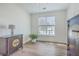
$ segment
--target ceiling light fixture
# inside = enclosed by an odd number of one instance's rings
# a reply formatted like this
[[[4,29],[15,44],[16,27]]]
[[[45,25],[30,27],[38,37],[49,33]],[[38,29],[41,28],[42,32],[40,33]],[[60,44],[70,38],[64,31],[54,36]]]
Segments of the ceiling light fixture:
[[[44,8],[41,9],[46,10],[45,6]]]

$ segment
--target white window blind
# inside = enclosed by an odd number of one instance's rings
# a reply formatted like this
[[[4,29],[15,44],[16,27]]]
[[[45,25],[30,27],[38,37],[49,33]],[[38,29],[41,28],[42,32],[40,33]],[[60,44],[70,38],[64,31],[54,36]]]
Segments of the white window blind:
[[[55,20],[55,16],[47,16],[45,17],[39,17],[38,22],[39,27],[37,28],[39,29],[38,32],[39,35],[44,35],[51,36],[55,36],[55,27],[56,23]]]

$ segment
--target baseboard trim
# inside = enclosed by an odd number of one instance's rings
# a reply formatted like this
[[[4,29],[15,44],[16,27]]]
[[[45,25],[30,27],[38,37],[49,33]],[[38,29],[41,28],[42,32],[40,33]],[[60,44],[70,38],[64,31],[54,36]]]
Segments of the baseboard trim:
[[[37,40],[37,42],[46,42],[53,43],[62,44],[67,45],[67,43],[60,42],[48,41]]]

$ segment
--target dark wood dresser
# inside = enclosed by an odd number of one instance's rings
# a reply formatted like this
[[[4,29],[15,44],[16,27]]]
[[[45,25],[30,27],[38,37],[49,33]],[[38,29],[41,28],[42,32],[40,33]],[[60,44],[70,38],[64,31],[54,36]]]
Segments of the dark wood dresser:
[[[20,48],[23,48],[23,35],[16,35],[12,36],[1,36],[0,39],[0,54],[5,55],[10,55],[11,54]]]

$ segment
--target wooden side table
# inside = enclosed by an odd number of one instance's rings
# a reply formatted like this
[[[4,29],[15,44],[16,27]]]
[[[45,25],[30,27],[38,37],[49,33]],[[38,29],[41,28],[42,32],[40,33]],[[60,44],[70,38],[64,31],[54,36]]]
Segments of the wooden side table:
[[[23,35],[16,35],[12,36],[4,36],[0,37],[0,54],[5,55],[10,55],[11,54],[20,48],[23,48]]]

